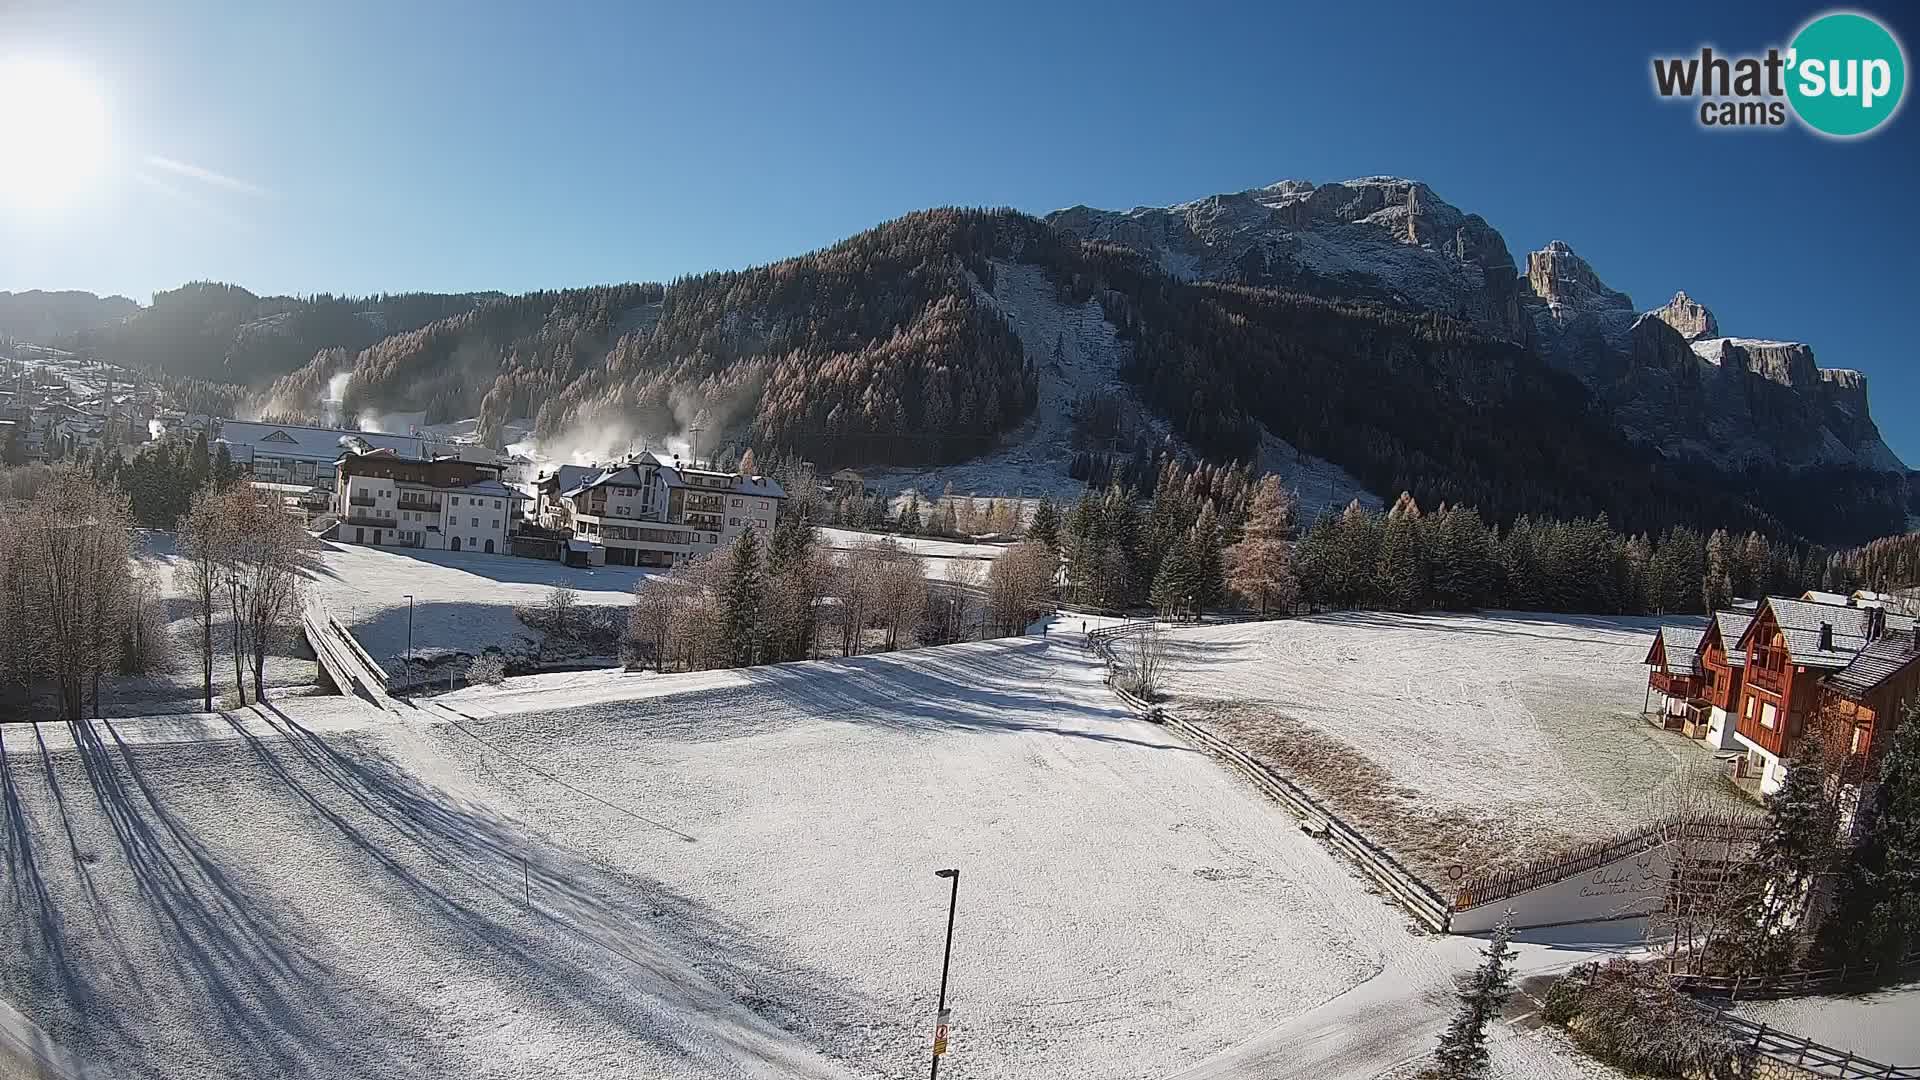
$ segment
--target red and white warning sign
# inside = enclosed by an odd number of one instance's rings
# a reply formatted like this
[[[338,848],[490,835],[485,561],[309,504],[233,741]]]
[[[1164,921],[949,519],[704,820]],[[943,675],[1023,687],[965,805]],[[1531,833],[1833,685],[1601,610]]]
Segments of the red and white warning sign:
[[[950,1013],[950,1009],[942,1009],[938,1013],[933,1048],[933,1053],[936,1057],[944,1055],[947,1049]]]

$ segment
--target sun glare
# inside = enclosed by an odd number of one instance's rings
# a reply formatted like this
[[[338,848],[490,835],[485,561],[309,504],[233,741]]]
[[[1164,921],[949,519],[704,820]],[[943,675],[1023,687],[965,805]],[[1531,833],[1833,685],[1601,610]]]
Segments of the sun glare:
[[[98,85],[77,70],[57,62],[31,59],[0,58],[0,158],[7,163],[0,171],[0,209],[33,210],[53,209],[72,200],[100,177],[108,157],[110,140],[107,105]]]

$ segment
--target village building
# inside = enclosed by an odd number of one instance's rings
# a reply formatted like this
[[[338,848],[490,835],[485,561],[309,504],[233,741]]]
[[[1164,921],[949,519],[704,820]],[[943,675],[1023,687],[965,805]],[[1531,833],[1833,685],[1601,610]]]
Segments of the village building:
[[[1647,654],[1649,696],[1658,695],[1665,725],[1702,739],[1715,750],[1734,752],[1737,777],[1767,795],[1780,789],[1808,731],[1824,733],[1834,754],[1829,766],[1858,778],[1869,775],[1905,705],[1920,698],[1920,650],[1916,650],[1915,619],[1888,611],[1874,598],[1811,591],[1799,598],[1768,597],[1753,611],[1718,611],[1704,628],[1661,626]]]
[[[456,458],[473,462],[493,462],[497,456],[488,448],[409,434],[394,434],[328,427],[229,420],[221,422],[215,446],[225,445],[231,461],[261,482],[312,487],[323,496],[331,497],[335,493],[336,463],[348,450],[386,450],[403,459],[424,460]]]
[[[515,502],[524,497],[501,481],[504,465],[445,457],[424,461],[403,458],[389,449],[345,454],[336,461],[334,485],[339,518],[330,538],[345,543],[504,554],[509,550],[509,538],[518,512]]]
[[[1903,707],[1920,687],[1920,653],[1914,650],[1914,620],[1877,608],[1769,596],[1762,604],[1738,645],[1746,650],[1746,667],[1735,739],[1746,752],[1745,767],[1758,778],[1762,794],[1777,791],[1785,782],[1788,768],[1810,728],[1810,718],[1844,719],[1846,728],[1839,739],[1847,754],[1860,756],[1854,767],[1870,768]]]
[[[772,478],[684,464],[677,458],[665,464],[648,452],[625,461],[580,473],[577,466],[564,466],[538,480],[535,519],[544,527],[571,530],[574,547],[588,562],[634,566],[672,566],[731,542],[747,528],[771,532],[787,494]]]

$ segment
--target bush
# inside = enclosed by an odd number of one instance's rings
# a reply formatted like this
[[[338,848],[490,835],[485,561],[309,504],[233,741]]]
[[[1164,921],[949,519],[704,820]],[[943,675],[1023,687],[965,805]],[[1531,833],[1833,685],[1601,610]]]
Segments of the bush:
[[[469,684],[483,684],[496,685],[502,683],[507,675],[504,661],[498,653],[489,652],[477,657],[469,664],[466,675]]]
[[[1710,1013],[1674,987],[1658,966],[1617,959],[1602,964],[1579,964],[1550,989],[1543,1012],[1549,1020],[1566,1025],[1580,1049],[1600,1060],[1635,1073],[1658,1077],[1736,1080],[1751,1074],[1752,1049],[1716,1021]]]

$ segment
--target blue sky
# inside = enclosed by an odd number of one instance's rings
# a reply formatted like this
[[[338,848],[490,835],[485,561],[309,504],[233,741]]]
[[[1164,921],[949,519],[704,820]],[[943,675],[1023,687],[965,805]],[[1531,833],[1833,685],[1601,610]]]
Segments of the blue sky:
[[[1920,374],[1913,363],[1920,213],[1913,191],[1920,123],[1911,104],[1874,138],[1842,144],[1797,130],[1737,133],[1700,130],[1689,107],[1654,99],[1650,56],[1783,45],[1820,5],[1537,5],[1050,5],[558,3],[123,4],[13,0],[0,6],[0,49],[82,66],[103,86],[117,154],[102,177],[56,211],[0,211],[0,289],[77,288],[136,297],[198,277],[232,281],[261,292],[535,289],[742,267],[815,248],[907,211],[936,204],[1007,205],[1042,213],[1061,206],[1162,204],[1296,177],[1324,181],[1371,174],[1411,175],[1500,228],[1515,256],[1562,238],[1644,309],[1682,288],[1714,309],[1725,333],[1808,340],[1822,364],[1867,371],[1877,420],[1896,450],[1920,466]],[[1901,4],[1865,6],[1915,51],[1920,20]],[[178,162],[235,182],[154,164]]]

